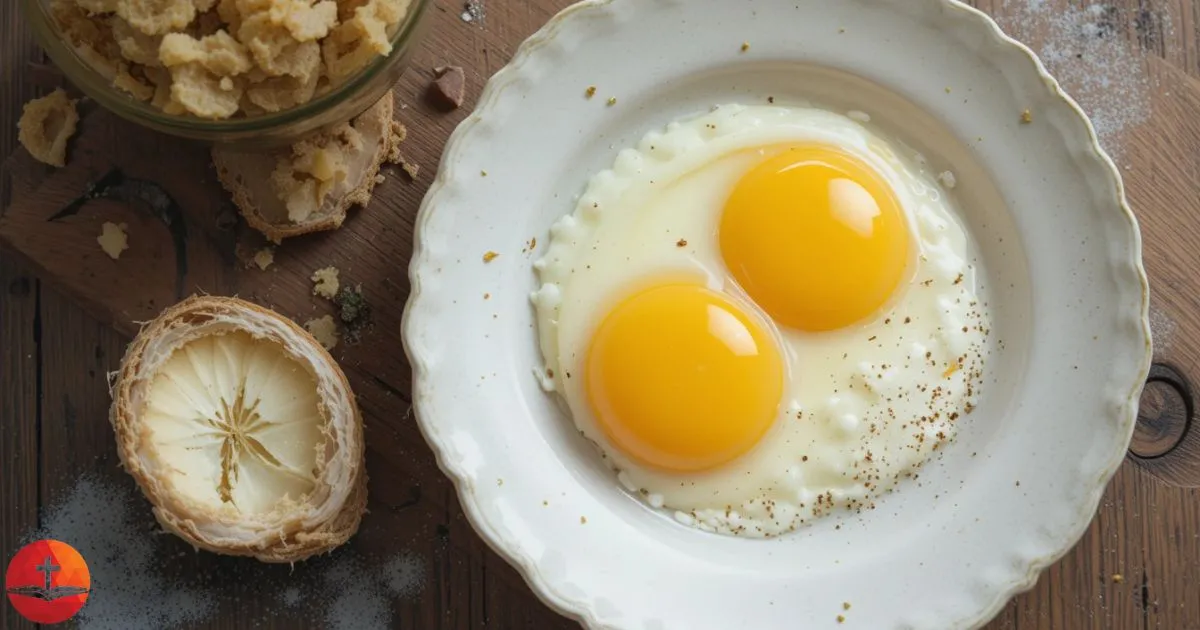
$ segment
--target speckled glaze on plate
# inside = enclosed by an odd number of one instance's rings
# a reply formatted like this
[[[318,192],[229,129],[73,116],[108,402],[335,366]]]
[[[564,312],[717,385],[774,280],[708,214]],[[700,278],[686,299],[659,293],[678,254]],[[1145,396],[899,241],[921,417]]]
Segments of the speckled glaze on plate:
[[[1008,38],[982,13],[950,0],[742,0],[726,2],[671,0],[592,0],[565,9],[522,46],[511,63],[489,82],[474,113],[454,132],[418,218],[403,339],[414,370],[414,401],[420,426],[479,534],[521,571],[535,592],[553,608],[594,628],[658,629],[753,628],[961,628],[981,626],[1075,542],[1089,524],[1106,483],[1124,457],[1150,358],[1148,291],[1136,222],[1126,205],[1120,179],[1085,117],[1028,49]],[[618,150],[670,121],[726,102],[763,103],[770,98],[780,105],[808,101],[836,110],[864,110],[876,128],[925,155],[934,169],[955,174],[954,194],[992,285],[993,335],[1002,342],[978,407],[960,426],[958,439],[935,461],[868,512],[823,520],[778,540],[745,540],[691,531],[629,497],[532,373],[541,366],[528,294],[536,287],[528,241],[546,242],[550,223],[570,211],[590,175],[610,165]]]

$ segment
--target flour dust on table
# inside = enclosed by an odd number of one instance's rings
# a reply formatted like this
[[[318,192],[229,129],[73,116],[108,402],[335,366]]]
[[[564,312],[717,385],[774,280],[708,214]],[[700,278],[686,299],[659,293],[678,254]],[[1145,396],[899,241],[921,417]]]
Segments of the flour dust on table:
[[[246,620],[254,626],[278,615],[317,620],[318,626],[332,630],[386,630],[393,625],[393,603],[418,596],[424,586],[426,559],[405,550],[379,560],[368,560],[351,548],[343,548],[330,555],[295,564],[264,564],[249,559],[224,557],[190,550],[162,533],[143,498],[127,480],[115,481],[88,474],[77,479],[61,497],[52,497],[52,505],[42,514],[42,527],[25,535],[27,541],[45,538],[59,539],[77,548],[89,564],[94,592],[76,619],[80,630],[164,630],[194,627],[213,622],[224,608],[240,609],[242,602],[269,602],[260,619]],[[216,567],[193,571],[197,552],[220,563]]]
[[[1063,87],[1080,105],[1089,116],[1103,147],[1119,164],[1122,153],[1121,136],[1126,130],[1148,121],[1151,111],[1151,91],[1154,87],[1136,45],[1122,37],[1122,26],[1131,22],[1120,7],[1103,4],[1093,4],[1081,7],[1048,0],[1003,0],[1002,10],[997,13],[996,19],[1006,33],[1030,46]],[[1174,29],[1170,15],[1159,1],[1144,2],[1144,16],[1136,19],[1138,35],[1144,46],[1156,46],[1164,38],[1170,37]]]

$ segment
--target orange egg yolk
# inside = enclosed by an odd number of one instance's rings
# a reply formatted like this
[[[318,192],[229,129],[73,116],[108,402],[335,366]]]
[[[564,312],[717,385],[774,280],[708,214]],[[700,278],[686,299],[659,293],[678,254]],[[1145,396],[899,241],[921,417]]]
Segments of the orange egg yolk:
[[[643,464],[670,471],[691,472],[715,468],[749,451],[772,426],[782,396],[784,367],[777,345],[761,323],[724,295],[699,285],[669,284],[646,289],[623,300],[606,316],[592,338],[585,364],[588,402],[602,430],[619,450]]]
[[[909,234],[901,207],[890,185],[875,170],[857,158],[830,147],[813,145],[793,148],[766,159],[741,178],[726,203],[719,226],[719,243],[722,256],[732,275],[754,301],[778,324],[807,331],[826,331],[850,325],[871,315],[886,303],[902,279],[909,257]]]

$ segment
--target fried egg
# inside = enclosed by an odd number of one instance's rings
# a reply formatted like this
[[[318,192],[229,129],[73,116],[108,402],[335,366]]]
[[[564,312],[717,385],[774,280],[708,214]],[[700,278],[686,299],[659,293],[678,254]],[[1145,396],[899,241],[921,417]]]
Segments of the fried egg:
[[[620,151],[614,166],[592,177],[574,211],[554,224],[547,253],[534,264],[541,284],[533,296],[545,369],[539,373],[544,388],[556,392],[582,434],[591,440],[631,494],[687,525],[714,532],[759,537],[781,535],[828,513],[873,509],[877,497],[894,489],[952,440],[962,416],[972,411],[989,353],[989,316],[973,242],[955,217],[952,202],[915,153],[883,138],[856,119],[817,108],[727,105],[647,134],[636,148]]]

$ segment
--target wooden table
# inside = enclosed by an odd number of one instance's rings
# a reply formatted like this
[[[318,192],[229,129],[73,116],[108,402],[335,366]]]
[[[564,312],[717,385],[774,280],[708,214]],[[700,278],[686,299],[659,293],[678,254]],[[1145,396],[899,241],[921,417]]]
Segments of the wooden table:
[[[369,342],[336,351],[362,401],[367,428],[371,510],[348,552],[367,562],[402,550],[418,560],[425,574],[418,592],[393,598],[393,628],[573,628],[535,598],[518,575],[474,534],[409,414],[409,371],[402,359],[397,324],[407,289],[406,270],[414,212],[435,170],[442,145],[488,78],[507,61],[520,43],[568,0],[484,0],[485,19],[464,20],[462,1],[439,0],[431,12],[429,35],[395,92],[407,106],[397,115],[411,130],[405,153],[424,168],[413,183],[392,172],[375,202],[337,233],[288,241],[269,272],[243,269],[233,250],[254,240],[243,226],[227,227],[229,209],[205,162],[203,148],[139,132],[101,112],[89,112],[72,150],[72,164],[58,172],[30,164],[17,152],[0,181],[0,344],[0,558],[7,560],[39,522],[39,510],[56,504],[85,474],[132,493],[133,484],[119,468],[106,417],[109,399],[104,375],[116,367],[137,320],[148,319],[175,297],[163,228],[133,209],[106,202],[70,221],[48,227],[44,218],[114,163],[157,177],[186,207],[194,238],[187,289],[241,294],[300,319],[322,312],[309,295],[308,274],[317,267],[336,263],[346,279],[362,282],[380,314]],[[1077,0],[974,0],[1040,53],[1096,118],[1103,140],[1123,171],[1131,203],[1141,220],[1155,304],[1156,371],[1144,403],[1135,450],[1113,480],[1090,530],[1070,554],[1046,572],[1033,590],[1014,599],[988,628],[1152,628],[1200,629],[1200,431],[1187,432],[1191,378],[1200,375],[1200,248],[1195,246],[1200,217],[1200,0],[1116,0],[1092,7]],[[281,607],[277,593],[321,570],[327,558],[289,569],[194,552],[171,535],[154,538],[154,564],[169,581],[202,586],[220,597],[216,610],[199,621],[200,628],[281,628],[309,624],[310,612]],[[0,157],[13,151],[20,104],[45,88],[46,75],[26,66],[42,59],[11,2],[0,3]],[[449,63],[467,68],[468,102],[461,111],[441,115],[420,103],[433,67]],[[131,248],[118,264],[103,257],[94,246],[102,219],[130,223]],[[30,628],[5,605],[0,628]],[[153,523],[147,504],[138,499],[133,512],[148,529]]]

